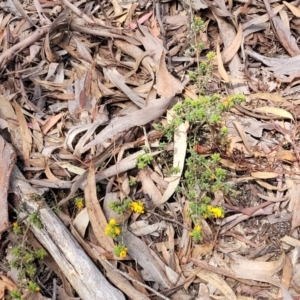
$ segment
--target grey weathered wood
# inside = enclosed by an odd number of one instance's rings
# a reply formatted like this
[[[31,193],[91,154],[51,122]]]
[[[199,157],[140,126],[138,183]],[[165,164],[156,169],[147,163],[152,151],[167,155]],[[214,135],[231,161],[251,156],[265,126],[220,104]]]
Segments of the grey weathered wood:
[[[25,222],[30,225],[31,230],[39,241],[54,259],[64,274],[78,294],[84,300],[125,300],[124,295],[117,289],[110,284],[94,264],[57,216],[53,212],[45,203],[39,203],[32,199],[32,194],[37,194],[42,195],[45,190],[35,189],[26,181],[19,169],[15,166],[11,176],[10,191],[18,195],[24,204],[26,211],[29,213],[39,210],[40,218],[44,227],[40,229],[26,221]]]

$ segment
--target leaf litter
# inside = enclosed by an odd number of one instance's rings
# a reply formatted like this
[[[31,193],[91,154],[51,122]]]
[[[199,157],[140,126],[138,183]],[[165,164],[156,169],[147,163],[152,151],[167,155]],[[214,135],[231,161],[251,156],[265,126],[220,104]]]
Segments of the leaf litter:
[[[22,2],[15,0],[0,3],[1,82],[0,115],[2,160],[1,185],[2,189],[0,229],[3,245],[23,243],[20,238],[14,238],[10,230],[23,222],[28,225],[28,208],[34,207],[41,212],[41,221],[52,220],[45,207],[53,207],[61,221],[53,224],[71,238],[55,242],[59,248],[52,248],[42,234],[42,230],[49,231],[48,240],[58,238],[48,223],[43,230],[30,227],[34,234],[26,239],[33,245],[44,246],[50,255],[42,261],[49,278],[36,274],[35,278],[40,284],[40,291],[28,292],[4,262],[1,268],[1,299],[18,286],[23,296],[32,299],[66,299],[78,296],[82,299],[148,299],[297,299],[299,295],[299,160],[298,139],[299,47],[297,43],[299,7],[297,2],[275,1],[227,1],[114,1],[78,2],[65,0]],[[234,94],[246,94],[246,101],[235,105],[222,118],[228,129],[228,147],[224,152],[208,142],[203,123],[203,133],[186,121],[174,130],[171,141],[154,125],[161,123],[165,128],[172,123],[172,106],[187,97],[197,101],[199,93],[208,97],[218,93],[223,104]],[[195,225],[184,180],[186,172],[191,166],[186,163],[191,154],[188,143],[193,135],[196,154],[207,160],[218,149],[221,154],[220,164],[227,170],[226,183],[238,193],[209,192],[214,210],[220,205],[224,208],[224,218],[202,217]],[[88,294],[83,285],[92,290],[98,289],[82,270],[72,279],[73,266],[61,267],[64,255],[72,262],[76,257],[67,256],[75,238],[77,249],[83,248],[87,256],[77,262],[93,266],[94,274],[106,274],[103,294]],[[209,78],[196,72],[210,50],[216,53]],[[202,240],[198,243],[193,239],[197,225],[202,231]],[[31,194],[43,195],[42,204],[34,205]],[[114,205],[124,205],[129,203],[119,215],[110,208]],[[205,24],[195,35],[194,27],[200,17]],[[197,186],[197,198],[204,199],[207,193]],[[201,87],[191,75],[191,71],[199,75]],[[114,236],[123,231],[118,240],[107,234],[109,228]],[[136,166],[148,157],[149,161],[141,169]],[[7,263],[9,254],[3,251],[1,260]],[[161,142],[168,144],[161,149]]]

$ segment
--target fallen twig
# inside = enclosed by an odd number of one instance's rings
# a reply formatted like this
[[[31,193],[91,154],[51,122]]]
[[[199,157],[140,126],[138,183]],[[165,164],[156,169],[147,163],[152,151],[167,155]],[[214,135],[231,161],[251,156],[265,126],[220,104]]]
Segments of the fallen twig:
[[[22,41],[16,44],[12,47],[7,50],[0,55],[0,67],[3,68],[18,52],[31,45],[42,38],[44,36],[49,32],[50,26],[46,26],[38,29],[31,35]]]

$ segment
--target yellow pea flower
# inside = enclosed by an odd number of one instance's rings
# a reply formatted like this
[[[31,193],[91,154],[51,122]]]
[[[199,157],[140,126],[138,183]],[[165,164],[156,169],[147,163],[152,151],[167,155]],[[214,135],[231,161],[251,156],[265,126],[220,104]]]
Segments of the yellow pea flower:
[[[125,258],[127,255],[128,248],[124,245],[122,244],[118,244],[120,245],[116,245],[114,248],[114,251],[115,255],[121,258]]]
[[[132,202],[130,206],[131,210],[137,213],[142,214],[144,213],[144,205],[142,201],[135,201],[133,202]]]

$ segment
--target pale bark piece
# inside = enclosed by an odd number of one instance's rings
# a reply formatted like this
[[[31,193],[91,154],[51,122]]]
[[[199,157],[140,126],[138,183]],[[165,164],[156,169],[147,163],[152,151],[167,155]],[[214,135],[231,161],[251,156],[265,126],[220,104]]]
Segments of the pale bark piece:
[[[29,162],[28,161],[30,157],[31,153],[32,139],[31,133],[28,127],[27,122],[21,108],[18,103],[15,101],[12,103],[16,113],[17,118],[19,122],[19,126],[21,135],[22,149],[22,158],[23,156],[25,166],[29,166]]]
[[[15,167],[12,173],[12,177],[10,183],[10,190],[19,196],[26,205],[27,213],[31,213],[38,210],[43,227],[41,230],[27,221],[25,221],[41,244],[42,244],[60,267],[62,271],[82,300],[125,300],[124,295],[110,284],[93,263],[67,229],[45,202],[40,206],[30,198],[32,194],[37,194],[42,195],[44,190],[38,190],[31,187],[26,181],[19,169]],[[21,218],[27,214],[21,213]]]
[[[123,232],[123,239],[124,243],[128,248],[128,254],[150,275],[152,279],[164,288],[170,288],[171,284],[168,279],[162,268],[159,264],[151,254],[149,247],[142,241],[129,231],[125,231],[127,232]]]
[[[165,61],[165,51],[162,51],[157,72],[156,73],[156,80],[155,87],[157,91],[158,94],[163,97],[171,97],[176,95],[177,94],[181,93],[184,87],[180,81],[170,74],[167,68]]]
[[[291,75],[298,72],[300,68],[300,55],[298,56],[287,58],[277,58],[267,57],[255,52],[250,49],[248,49],[244,52],[252,57],[258,60],[270,68],[267,68],[272,71],[273,71],[276,76],[289,75]]]
[[[16,159],[16,154],[12,146],[3,139],[0,134],[0,153],[1,161],[0,184],[0,231],[4,230],[9,225],[8,206],[7,199],[9,184],[10,175],[13,169]]]
[[[149,175],[149,171],[148,173],[147,170],[140,170],[139,173],[139,177],[141,181],[144,193],[149,195],[154,204],[158,204],[162,196],[160,192]]]
[[[282,270],[283,267],[285,262],[285,254],[283,251],[282,253],[278,258],[277,260],[265,262],[266,261],[261,261],[249,260],[242,257],[241,256],[231,255],[231,257],[234,261],[235,262],[231,264],[231,269],[237,273],[241,273],[246,272],[250,269],[253,274],[258,274],[262,273],[271,276]]]
[[[126,94],[127,97],[138,106],[141,108],[144,108],[145,106],[145,100],[139,96],[131,89],[126,85],[124,76],[123,76],[115,69],[109,70],[105,70],[104,68],[105,74],[111,82],[117,86],[122,92]]]
[[[171,180],[168,186],[163,195],[157,204],[162,204],[166,202],[173,194],[179,183],[183,172],[184,166],[187,147],[187,128],[186,124],[181,124],[177,129],[174,135],[174,148],[173,167],[179,167],[179,171],[178,173],[173,175]]]
[[[214,286],[229,300],[236,300],[238,299],[235,294],[234,292],[224,279],[220,278],[222,277],[214,273],[210,272],[206,270],[202,270],[196,274],[201,279],[209,283]]]
[[[162,115],[166,110],[169,104],[173,97],[164,98],[156,99],[154,103],[138,111],[132,113],[128,115],[121,117],[117,117],[113,119],[109,125],[98,134],[96,136],[93,141],[92,141],[82,148],[82,153],[88,151],[92,147],[96,145],[101,144],[109,138],[113,137],[117,134],[125,131],[135,126],[139,126],[144,125],[154,120]]]

